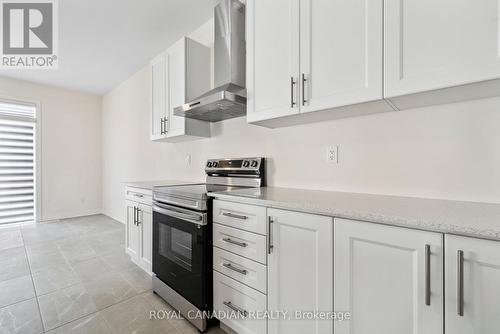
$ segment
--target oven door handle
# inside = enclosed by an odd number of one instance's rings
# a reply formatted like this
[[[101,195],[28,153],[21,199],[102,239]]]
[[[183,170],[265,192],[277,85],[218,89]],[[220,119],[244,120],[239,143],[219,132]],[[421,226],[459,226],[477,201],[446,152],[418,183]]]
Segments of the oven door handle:
[[[202,226],[207,225],[206,217],[206,213],[190,213],[171,206],[158,204],[159,203],[153,203],[153,211],[166,215],[176,218],[180,219]]]

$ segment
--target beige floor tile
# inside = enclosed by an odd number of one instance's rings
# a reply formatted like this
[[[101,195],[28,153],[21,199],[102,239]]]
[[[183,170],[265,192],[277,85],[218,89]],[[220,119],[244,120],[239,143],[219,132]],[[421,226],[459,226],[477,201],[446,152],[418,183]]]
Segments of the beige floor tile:
[[[57,328],[46,333],[50,334],[112,334],[112,333],[103,317],[102,317],[100,313],[95,313]]]
[[[90,295],[82,284],[77,285],[38,297],[41,315],[46,330],[49,330],[87,315],[96,311],[97,309]]]
[[[11,248],[4,250],[0,251],[0,281],[8,280],[17,277],[25,276],[30,273],[25,251],[24,247],[18,247],[16,248]]]
[[[31,299],[35,297],[35,293],[31,276],[27,274],[27,276],[18,277],[16,278],[1,282],[0,283],[0,308],[15,303],[26,300]]]
[[[35,287],[37,295],[43,295],[61,289],[74,285],[81,283],[81,282],[75,271],[67,264],[63,264],[65,265],[55,266],[56,267],[51,266],[41,270],[33,274],[33,280]]]
[[[0,332],[3,333],[32,334],[38,334],[43,332],[43,328],[37,304],[36,299],[32,299],[5,307],[0,309]]]

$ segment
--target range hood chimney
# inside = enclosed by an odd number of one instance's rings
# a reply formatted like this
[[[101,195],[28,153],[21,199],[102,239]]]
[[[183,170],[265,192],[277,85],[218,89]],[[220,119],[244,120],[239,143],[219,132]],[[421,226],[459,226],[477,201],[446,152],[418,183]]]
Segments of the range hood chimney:
[[[245,57],[245,5],[237,0],[223,0],[215,7],[214,14],[215,29],[214,52],[214,88],[196,99],[174,109],[175,115],[211,122],[215,122],[236,117],[244,116],[246,112],[246,105],[245,74],[246,70]]]

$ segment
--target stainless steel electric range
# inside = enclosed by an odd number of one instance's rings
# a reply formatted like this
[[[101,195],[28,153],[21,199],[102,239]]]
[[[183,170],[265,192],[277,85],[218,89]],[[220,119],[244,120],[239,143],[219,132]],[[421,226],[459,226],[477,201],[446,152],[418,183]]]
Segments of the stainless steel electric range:
[[[239,159],[209,159],[205,167],[206,179],[205,184],[158,187],[153,188],[153,291],[163,298],[201,331],[205,331],[208,319],[203,314],[212,310],[212,218],[211,201],[207,195],[211,192],[252,187],[260,187],[265,185],[265,158],[241,158]]]

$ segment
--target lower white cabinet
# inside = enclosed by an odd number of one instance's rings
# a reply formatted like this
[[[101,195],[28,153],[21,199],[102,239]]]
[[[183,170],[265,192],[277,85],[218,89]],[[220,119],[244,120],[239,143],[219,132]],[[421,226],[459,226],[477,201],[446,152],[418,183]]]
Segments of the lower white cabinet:
[[[445,330],[447,334],[495,334],[500,333],[500,242],[448,235],[445,236],[446,247],[445,284],[446,289]]]
[[[226,319],[220,319],[224,324],[240,334],[266,334],[266,320],[251,316],[250,313],[255,314],[266,310],[266,295],[259,292],[233,279],[214,271],[213,273],[214,285],[214,309],[218,314],[224,312]]]
[[[335,219],[335,227],[334,305],[336,311],[350,311],[352,319],[348,321],[335,321],[335,334],[438,334],[443,332],[443,234],[341,219]],[[447,332],[457,334],[457,331]]]
[[[152,207],[144,204],[139,204],[138,222],[139,232],[139,255],[138,257],[139,261],[139,265],[148,272],[152,272],[152,246],[153,242],[152,237]]]
[[[147,202],[151,198],[150,194],[146,191],[128,187],[126,189],[126,225],[125,242],[126,252],[131,258],[131,260],[147,272],[152,273],[152,205]],[[137,200],[131,200],[131,198],[137,198]]]
[[[136,223],[137,202],[126,200],[126,241],[125,239],[126,252],[130,255],[131,259],[137,262],[139,255],[139,240],[140,230]]]
[[[332,218],[282,210],[267,209],[269,226],[268,236],[269,240],[268,251],[268,311],[289,311],[290,320],[282,318],[268,321],[268,334],[302,334],[306,333],[329,334],[333,333],[333,320],[309,320],[295,319],[295,311],[333,311],[333,225]]]

